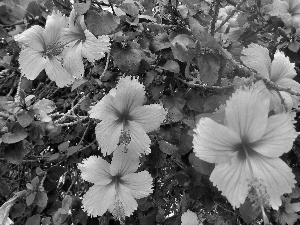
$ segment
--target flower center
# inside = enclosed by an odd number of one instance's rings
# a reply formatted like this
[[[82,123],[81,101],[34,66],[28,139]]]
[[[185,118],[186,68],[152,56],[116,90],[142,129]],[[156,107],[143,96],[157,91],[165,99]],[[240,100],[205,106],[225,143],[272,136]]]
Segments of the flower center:
[[[47,57],[56,56],[60,54],[61,54],[64,49],[64,45],[60,43],[52,43],[51,45],[47,46],[47,47],[44,53],[44,57],[47,56]]]
[[[120,221],[121,225],[126,223],[124,223],[125,217],[125,212],[123,204],[120,200],[116,198],[115,202],[114,203],[114,208],[112,214],[114,218],[115,219]]]

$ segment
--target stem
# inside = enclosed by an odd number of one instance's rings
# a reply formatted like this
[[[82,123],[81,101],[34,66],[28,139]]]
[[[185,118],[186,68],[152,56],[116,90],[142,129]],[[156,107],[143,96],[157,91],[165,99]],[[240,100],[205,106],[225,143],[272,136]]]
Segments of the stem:
[[[220,6],[220,0],[216,0],[215,2],[214,13],[213,18],[211,22],[211,30],[210,32],[211,36],[214,36],[215,32],[215,25],[218,17]]]

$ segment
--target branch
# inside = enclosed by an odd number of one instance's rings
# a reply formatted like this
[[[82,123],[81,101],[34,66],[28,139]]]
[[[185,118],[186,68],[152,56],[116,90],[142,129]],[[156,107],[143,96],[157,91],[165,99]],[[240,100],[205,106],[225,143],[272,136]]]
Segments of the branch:
[[[218,86],[209,86],[201,84],[197,84],[189,82],[178,77],[175,77],[176,79],[189,86],[189,87],[196,88],[208,89],[215,90],[222,90],[234,88],[234,86],[232,85],[222,87]]]
[[[102,78],[105,74],[108,68],[110,56],[110,51],[109,53],[108,51],[106,64],[104,70],[101,75],[99,79],[100,79],[100,82]]]
[[[78,124],[78,123],[83,121],[89,118],[87,115],[86,117],[85,117],[73,122],[60,124],[56,124],[57,126],[64,127],[74,126],[74,125]]]
[[[242,0],[236,7],[233,11],[232,9],[232,11],[220,25],[214,32],[215,33],[219,31],[224,25],[227,21],[228,22],[231,17],[232,19],[232,17],[240,8],[247,0]]]
[[[6,114],[2,112],[0,112],[0,117],[2,117],[6,119],[8,119],[10,115],[8,114]]]
[[[66,114],[56,121],[56,123],[59,123],[64,121],[68,115],[70,115],[83,101],[87,97],[86,95],[84,96],[78,101],[76,105],[69,110]]]

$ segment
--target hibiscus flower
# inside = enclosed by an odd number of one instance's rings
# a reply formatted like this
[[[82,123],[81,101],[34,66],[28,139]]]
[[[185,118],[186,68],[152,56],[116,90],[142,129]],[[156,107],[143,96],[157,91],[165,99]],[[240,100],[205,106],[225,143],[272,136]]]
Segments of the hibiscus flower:
[[[84,16],[76,13],[74,9],[70,12],[69,23],[69,27],[62,30],[62,36],[61,40],[68,46],[64,53],[64,65],[69,72],[76,78],[81,78],[84,73],[84,67],[82,59],[84,57],[90,62],[103,58],[105,55],[104,53],[109,51],[110,47],[110,40],[108,36],[104,35],[97,38],[88,30],[84,22]]]
[[[94,106],[90,111],[90,117],[97,119],[102,120],[96,127],[96,137],[101,148],[103,154],[111,154],[119,143],[125,145],[127,149],[131,150],[138,155],[141,153],[150,153],[150,147],[151,141],[146,133],[156,130],[164,120],[166,115],[166,112],[162,106],[158,104],[142,105],[145,98],[145,93],[144,86],[136,79],[128,76],[120,79],[117,86],[113,89]]]
[[[219,124],[208,118],[201,118],[194,131],[195,131],[193,142],[195,155],[201,159],[211,163],[217,163],[210,177],[211,180],[234,207],[239,207],[245,200],[249,193],[252,197],[256,195],[261,204],[263,203],[276,209],[281,205],[281,195],[291,192],[296,182],[291,169],[279,157],[290,150],[297,135],[292,123],[292,116],[288,113],[278,114],[268,117],[270,100],[266,93],[266,89],[262,81],[259,81],[253,88],[243,90],[239,88],[226,103],[225,114],[225,125]]]
[[[83,197],[83,201],[82,201],[84,209],[93,217],[102,216],[108,209],[116,219],[123,220],[126,216],[130,216],[137,207],[137,203],[135,199],[146,197],[152,192],[152,176],[146,171],[135,173],[139,166],[139,158],[132,155],[130,152],[124,153],[124,148],[121,146],[117,146],[118,150],[114,152],[111,164],[100,157],[92,156],[85,160],[78,166],[81,171],[81,175],[83,179],[94,184]]]
[[[265,12],[272,16],[276,16],[281,18],[284,23],[286,27],[294,27],[292,26],[298,27],[300,24],[300,0],[274,0],[272,4],[265,6]]]
[[[241,59],[244,64],[250,68],[256,70],[260,76],[277,84],[283,87],[289,87],[296,91],[300,91],[300,84],[293,80],[293,79],[297,74],[294,68],[294,63],[290,63],[289,58],[285,56],[283,52],[277,51],[274,56],[274,60],[271,62],[268,49],[257,44],[252,43],[247,48],[243,49]],[[270,110],[274,109],[277,113],[278,112],[284,111],[281,103],[281,99],[277,91],[270,89],[269,93],[271,100]],[[299,97],[295,96],[291,96],[288,92],[280,91],[280,93],[285,102],[285,105],[290,109],[293,107],[298,108]]]
[[[31,27],[22,33],[15,36],[15,40],[25,45],[20,53],[19,57],[19,61],[22,74],[24,74],[27,79],[33,80],[39,75],[41,71],[45,69],[46,73],[51,80],[56,82],[58,87],[63,87],[71,84],[74,80],[73,78],[62,65],[62,59],[61,54],[63,50],[64,46],[60,41],[60,32],[62,28],[67,27],[67,18],[63,16],[58,12],[57,13],[53,12],[52,15],[48,16],[46,23],[45,28],[40,27],[42,26],[35,25]]]

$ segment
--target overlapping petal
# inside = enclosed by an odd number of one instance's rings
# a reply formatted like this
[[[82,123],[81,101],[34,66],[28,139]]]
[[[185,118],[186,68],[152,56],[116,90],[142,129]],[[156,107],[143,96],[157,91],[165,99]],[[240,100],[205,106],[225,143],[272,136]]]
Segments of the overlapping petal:
[[[92,118],[93,118],[101,120],[117,120],[119,119],[118,115],[120,114],[116,108],[114,102],[114,98],[110,93],[106,95],[89,111],[91,119]]]
[[[268,49],[257,44],[252,43],[246,48],[242,50],[242,55],[245,55],[240,57],[243,63],[250,68],[255,70],[264,78],[269,79],[270,70],[271,66],[271,60],[270,58]]]
[[[138,106],[131,111],[130,115],[131,119],[138,123],[142,126],[146,133],[153,131],[159,128],[160,125],[164,120],[167,114],[165,110],[161,105],[157,104],[154,104],[150,105]]]
[[[90,188],[83,197],[82,203],[83,205],[84,210],[86,210],[90,216],[91,215],[93,217],[102,216],[107,210],[114,201],[115,201],[116,191],[114,184],[109,185],[95,185],[91,187]]]
[[[277,158],[291,149],[294,141],[297,136],[297,134],[292,123],[292,119],[291,115],[287,113],[280,114],[274,115],[268,118],[266,130],[264,134],[261,139],[251,144],[251,148],[263,155],[267,157]]]
[[[144,85],[143,85],[135,78],[133,78],[129,76],[128,75],[127,77],[120,79],[116,87],[115,104],[116,107],[118,108],[120,112],[131,112],[135,107],[140,106],[143,104],[145,97],[145,90]]]
[[[209,118],[201,118],[199,122],[194,130],[195,134],[194,133],[193,143],[195,155],[201,159],[211,163],[215,163],[228,162],[236,154],[237,148],[241,141],[240,137],[235,132],[228,128],[224,126],[217,123]]]
[[[104,160],[100,157],[94,156],[90,156],[87,160],[83,160],[82,164],[79,164],[78,167],[81,171],[81,175],[84,180],[93,183],[97,185],[105,185],[109,184],[112,180],[112,177],[110,173],[110,167],[109,163]]]
[[[79,79],[84,75],[84,65],[82,59],[82,53],[81,55],[82,49],[82,42],[78,41],[76,43],[76,41],[71,44],[69,44],[69,47],[65,49],[64,60],[64,66],[70,74],[72,74],[73,77]]]
[[[290,193],[296,182],[294,178],[296,176],[292,172],[291,168],[279,158],[272,158],[266,157],[258,153],[252,152],[249,158],[251,165],[253,169],[253,176],[258,179],[262,181],[266,188],[267,193],[270,198],[270,205],[273,209],[277,210],[281,204],[281,196],[285,193]]]
[[[40,26],[36,25],[34,25],[20,34],[14,37],[15,41],[25,44],[32,49],[33,49],[37,52],[41,52],[44,51],[45,45],[43,37],[43,32],[44,30],[45,29]]]
[[[149,154],[151,151],[150,147],[151,141],[149,137],[143,129],[143,128],[139,123],[132,121],[128,121],[126,126],[126,130],[130,130],[129,131],[131,139],[130,143],[127,146],[128,149],[134,152],[138,155],[142,153]]]
[[[267,117],[269,110],[270,98],[269,100],[267,92],[262,82],[254,88],[247,90],[248,91],[240,89],[233,93],[231,98],[226,103],[225,115],[226,121],[227,126],[231,129],[235,131],[241,137],[242,141],[252,142],[256,141],[261,138],[265,131],[267,123]]]
[[[146,197],[151,193],[153,192],[152,187],[152,182],[153,180],[150,174],[146,171],[141,171],[143,172],[135,173],[129,173],[122,177],[121,180],[122,185],[123,185],[130,189],[131,191],[132,196],[136,199],[138,199]]]
[[[85,37],[85,41],[83,42],[82,53],[83,57],[87,58],[88,61],[92,62],[96,60],[98,60],[104,57],[105,55],[104,53],[109,51],[110,49],[110,40],[108,36],[99,36],[97,39],[90,31],[86,30],[84,31]]]
[[[121,184],[117,190],[117,198],[120,202],[121,201],[124,212],[124,216],[129,216],[137,209],[138,205],[136,201],[131,193],[131,190],[125,186]],[[114,216],[114,214],[113,210],[110,209],[110,212],[112,212]]]
[[[122,176],[122,177],[128,174],[132,174],[132,173],[136,172],[139,166],[139,158],[130,152],[125,152],[124,146],[120,145],[122,146],[119,146],[115,149],[110,167],[110,172],[112,176],[117,176],[115,175]]]
[[[123,124],[118,121],[119,120],[112,121],[108,121],[104,120],[106,121],[102,121],[96,126],[95,131],[97,140],[101,148],[101,150],[104,155],[109,154],[111,154],[114,150],[119,142],[119,138],[121,133],[121,131],[123,128]]]
[[[35,49],[29,48],[25,48],[20,52],[19,59],[20,66],[22,74],[24,74],[27,79],[33,80],[39,75],[41,71],[45,69],[48,62],[48,60],[42,56],[42,52],[36,51]]]
[[[270,80],[273,82],[277,82],[282,79],[285,78],[294,78],[297,74],[294,68],[295,66],[295,64],[294,63],[290,63],[290,61],[288,57],[285,57],[284,53],[281,52],[277,50],[274,56],[274,60],[272,62],[271,67],[271,71]]]
[[[45,70],[50,80],[55,81],[55,82],[58,87],[62,87],[67,86],[73,83],[74,81],[74,79],[61,64],[58,57],[54,56],[53,56],[49,58],[48,57],[48,62],[47,62]]]
[[[248,194],[249,188],[248,184],[251,179],[251,175],[250,173],[249,166],[246,160],[241,160],[237,157],[233,157],[230,163],[223,163],[217,164],[210,177],[210,179],[213,183],[222,193],[226,197],[233,207],[239,207],[245,200]]]

